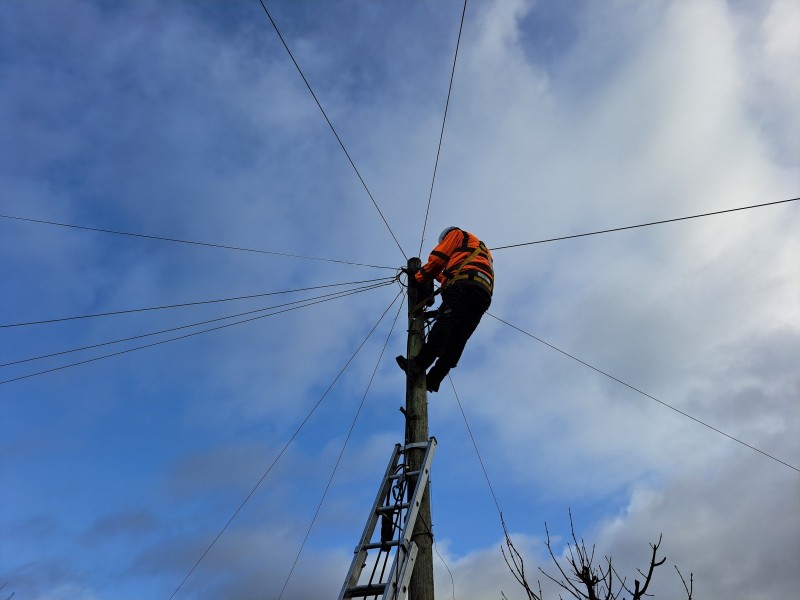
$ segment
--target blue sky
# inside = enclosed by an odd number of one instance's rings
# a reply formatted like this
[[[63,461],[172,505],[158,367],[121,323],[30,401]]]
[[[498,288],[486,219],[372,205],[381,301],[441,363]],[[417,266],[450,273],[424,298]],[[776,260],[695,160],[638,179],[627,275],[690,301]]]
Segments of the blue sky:
[[[495,246],[791,198],[800,190],[800,86],[797,75],[800,10],[792,1],[508,2],[469,3],[423,253],[445,225],[461,225]],[[256,2],[57,2],[5,2],[0,8],[0,214],[393,267],[406,263]],[[61,371],[0,385],[0,585],[24,599],[169,597],[400,290],[393,286]],[[800,478],[797,473],[710,431],[487,317],[452,375],[511,531],[532,565],[545,565],[543,521],[564,537],[571,506],[580,533],[632,572],[662,530],[668,563],[654,584],[664,597],[679,597],[672,563],[692,572],[705,599],[788,597],[798,586]],[[793,465],[800,464],[797,356],[800,351],[798,207],[787,204],[676,224],[495,252],[498,285],[491,312],[631,384]],[[462,3],[271,2],[269,8],[407,255],[418,253]],[[0,258],[4,267],[0,320],[8,323],[270,292],[391,276],[394,271],[192,246],[0,219]],[[396,303],[302,432],[176,598],[278,597],[400,306]],[[283,598],[293,600],[334,594],[339,589],[391,448],[402,436],[403,377],[391,358],[406,346],[403,309],[325,503]],[[430,396],[431,433],[439,439],[432,490],[436,545],[454,575],[456,598],[520,597],[498,551],[503,532],[452,391]],[[305,296],[299,294],[0,330],[2,363],[243,312]],[[124,345],[0,368],[2,381],[131,346]],[[437,593],[451,596],[450,576],[437,558]]]

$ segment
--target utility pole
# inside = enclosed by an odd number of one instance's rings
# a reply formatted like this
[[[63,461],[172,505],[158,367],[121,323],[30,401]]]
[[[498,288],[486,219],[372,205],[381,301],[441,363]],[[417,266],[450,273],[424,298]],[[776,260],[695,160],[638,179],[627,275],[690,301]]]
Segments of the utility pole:
[[[433,541],[430,504],[430,482],[423,495],[412,537],[418,548],[418,552],[410,582],[408,600],[434,600],[434,590],[432,548]],[[410,369],[406,381],[406,444],[425,443],[429,440],[428,428],[427,397],[424,375],[413,375]],[[423,298],[419,296],[419,288],[411,283],[412,276],[422,265],[420,258],[414,257],[408,260],[409,283],[408,290],[408,332],[407,355],[410,360],[418,354],[424,342],[424,307],[413,310]],[[423,447],[408,451],[406,459],[410,471],[421,469],[425,451]],[[413,492],[413,485],[409,485],[408,498]]]

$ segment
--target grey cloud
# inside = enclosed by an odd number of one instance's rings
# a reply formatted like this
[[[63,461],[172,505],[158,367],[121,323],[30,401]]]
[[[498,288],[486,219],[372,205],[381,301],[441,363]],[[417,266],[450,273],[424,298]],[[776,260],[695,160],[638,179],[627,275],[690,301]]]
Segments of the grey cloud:
[[[720,598],[741,595],[753,598],[791,597],[796,585],[796,574],[789,565],[795,563],[800,555],[800,547],[794,534],[798,525],[796,506],[800,496],[798,484],[785,470],[766,467],[757,456],[740,458],[729,466],[709,465],[704,472],[677,474],[666,488],[653,490],[637,489],[625,514],[599,528],[597,537],[617,552],[622,559],[630,562],[632,541],[663,530],[666,540],[665,549],[672,563],[678,563],[684,573],[691,570],[707,598]],[[664,588],[676,590],[680,583],[673,581]]]
[[[278,594],[284,585],[297,550],[297,540],[284,529],[279,527],[272,530],[257,528],[231,531],[211,550],[202,565],[184,585],[182,592],[192,597],[199,594],[241,598],[258,598],[268,594]],[[338,581],[347,568],[345,555],[339,551],[334,553],[310,549],[303,556],[293,577],[289,582],[284,597],[298,600],[302,598],[319,597],[329,594],[331,589],[339,586]],[[144,571],[175,579],[175,587],[209,544],[205,539],[175,539],[149,549],[134,561],[131,567],[132,572],[140,573]]]
[[[722,1],[595,4],[578,19],[578,32],[555,65],[532,62],[519,26],[535,16],[536,4],[496,2],[469,9],[424,251],[440,227],[453,222],[473,229],[494,246],[787,197],[797,190],[791,136],[798,112],[785,64],[792,53],[789,4],[771,2],[762,21],[747,20]],[[402,259],[281,50],[259,25],[210,27],[192,9],[136,5],[121,13],[101,11],[86,3],[64,3],[51,21],[38,18],[43,5],[25,5],[23,22],[36,40],[65,31],[67,65],[41,63],[2,70],[13,111],[4,111],[20,143],[13,174],[3,173],[14,209],[178,236],[393,265]],[[785,206],[740,215],[497,252],[498,285],[493,312],[662,399],[796,463],[797,384],[791,359],[798,350],[796,209]],[[493,475],[523,496],[554,504],[611,496],[629,498],[623,515],[592,514],[584,528],[623,563],[634,564],[661,528],[670,561],[695,572],[712,600],[736,595],[724,579],[762,597],[789,594],[798,577],[784,566],[797,556],[794,474],[486,318],[453,375]],[[204,536],[261,473],[265,462],[311,406],[395,293],[384,291],[200,339],[51,383],[53,399],[40,399],[43,411],[61,406],[67,381],[70,416],[62,435],[89,436],[108,408],[129,402],[144,419],[159,403],[175,408],[166,432],[137,423],[144,435],[172,436],[157,479],[168,505],[155,523],[170,525],[133,563],[128,580],[149,576],[154,587],[181,577],[208,543]],[[388,20],[346,5],[353,15],[324,32],[315,17],[290,6],[283,15],[297,50],[402,242],[416,249],[438,131],[450,52],[438,24],[454,24],[440,12],[409,45],[405,20],[385,36],[360,25]],[[30,228],[2,238],[20,292],[13,308],[46,314],[218,296],[221,290],[263,291],[350,277],[315,265],[120,242]],[[281,585],[290,565],[286,549],[296,547],[343,436],[343,409],[354,410],[377,353],[373,344],[317,417],[309,433],[279,468],[286,480],[269,488],[189,584],[196,597],[249,597]],[[382,405],[367,404],[376,438],[354,440],[352,463],[333,492],[289,595],[316,598],[339,587],[349,556],[348,532],[358,529],[389,448],[403,427],[385,415],[401,403],[402,380],[396,370],[380,370]],[[495,547],[467,549],[454,531],[444,556],[455,572],[457,597],[485,598],[514,588]],[[463,431],[461,416],[448,391],[431,399],[432,433]],[[139,321],[74,330],[79,340],[126,333]],[[93,526],[113,537],[146,515],[109,516]],[[519,536],[534,565],[542,558],[539,538]],[[337,69],[366,48],[385,57]],[[360,38],[357,47],[336,48],[346,27]],[[436,490],[443,502],[460,502],[462,489]],[[437,464],[437,468],[468,473],[467,457],[456,465]],[[449,576],[437,566],[439,590],[449,591]],[[39,118],[30,123],[19,117],[25,105]],[[207,451],[194,450],[198,437],[209,441]],[[85,167],[81,162],[96,149],[101,155]],[[60,345],[64,335],[35,340]],[[82,579],[45,583],[55,589]],[[78,80],[68,70],[86,62]],[[152,321],[174,325],[175,315]]]
[[[145,510],[133,511],[109,515],[100,518],[84,533],[83,538],[87,543],[97,543],[121,537],[134,537],[151,533],[157,530],[159,526],[158,518],[152,512]]]

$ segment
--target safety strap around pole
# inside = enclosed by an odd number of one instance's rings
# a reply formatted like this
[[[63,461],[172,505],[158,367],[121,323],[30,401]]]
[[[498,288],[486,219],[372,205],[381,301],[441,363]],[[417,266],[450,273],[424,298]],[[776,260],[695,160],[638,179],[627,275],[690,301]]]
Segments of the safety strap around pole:
[[[412,308],[411,312],[416,313],[419,309],[424,307],[427,302],[432,299],[442,291],[441,287],[436,290],[430,295],[418,303]]]

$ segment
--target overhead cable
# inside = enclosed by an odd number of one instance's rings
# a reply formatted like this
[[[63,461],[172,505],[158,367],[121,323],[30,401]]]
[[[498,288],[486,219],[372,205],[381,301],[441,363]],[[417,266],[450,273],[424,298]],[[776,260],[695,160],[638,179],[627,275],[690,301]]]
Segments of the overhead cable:
[[[162,241],[245,252],[279,256],[302,259],[381,269],[396,270],[395,267],[384,266],[327,258],[322,258],[282,252],[206,242],[195,241],[169,237],[131,232],[88,226],[4,214],[0,214],[0,218],[10,219],[25,222],[50,225],[109,234]]]
[[[24,322],[0,324],[0,329],[44,324],[125,314],[178,308],[243,300],[276,295],[282,295],[326,288],[377,282],[390,282],[396,278],[377,278],[365,280],[323,285],[280,291],[270,292],[225,298],[157,306],[104,312]]]
[[[448,375],[454,393],[468,432],[477,456],[491,495],[500,517],[501,523],[503,519],[502,511],[493,487],[490,480],[484,463],[480,453],[474,436],[461,403],[453,381],[452,376]]]
[[[465,14],[468,0],[464,0],[457,40],[449,83],[447,96],[439,139],[432,179],[423,227],[419,251],[418,255],[421,256],[424,239],[434,186],[442,144],[446,121],[453,83],[455,70],[463,27]]]
[[[231,319],[252,314],[262,313],[271,310],[287,306],[304,305],[314,300],[320,300],[326,298],[332,300],[352,293],[371,290],[391,284],[388,282],[346,290],[342,290],[326,294],[260,308],[215,318],[146,333],[61,351],[13,361],[0,364],[0,368],[14,365],[92,349],[130,341],[196,327],[207,324]],[[305,306],[297,306],[301,308]]]
[[[219,539],[225,532],[266,478],[327,396],[331,390],[375,331],[396,300],[396,297],[382,314],[378,320],[347,361],[287,441],[274,459],[222,528],[197,560],[177,587],[168,598],[171,600],[176,595]]]
[[[0,381],[0,385],[31,378],[37,376],[78,366],[152,347],[222,329],[276,315],[321,303],[385,286],[390,284],[379,285],[349,292],[341,292],[338,296],[315,301],[301,306],[295,306],[271,313],[260,315],[239,321],[218,326],[136,347],[53,368],[5,380]]]
[[[501,246],[490,248],[491,251],[550,242],[583,237],[644,227],[716,215],[775,205],[792,202],[800,200],[800,197],[771,202],[723,210],[670,219],[656,221],[635,225],[614,228],[578,234],[569,235],[516,244]]]
[[[451,586],[452,596],[453,600],[456,600],[455,589],[455,584],[453,574],[449,566],[439,551],[433,533],[431,529],[425,521],[423,516],[419,515],[422,519],[423,523],[426,528],[429,535],[431,536],[433,548],[442,563],[447,571],[450,577],[451,581]]]
[[[371,376],[346,436],[332,471],[302,542],[277,600],[281,600],[283,596],[312,530],[339,466],[346,448],[351,437],[357,421],[375,377],[379,366],[397,322],[399,316],[403,306],[402,301],[401,303],[382,349],[377,360]],[[402,290],[395,298],[389,308],[391,308],[403,292]]]
[[[339,144],[372,202],[404,257],[407,262],[408,258],[389,224],[378,205],[336,130],[307,79],[288,46],[277,25],[266,6],[263,0],[259,0],[263,10],[271,23],[280,40],[301,77],[329,126]]]
[[[786,462],[711,425],[645,392],[594,366],[514,325],[488,312],[487,315],[501,322],[527,336],[611,379],[679,414],[688,418],[707,428],[724,436],[781,464],[791,469],[800,473],[800,469]]]

